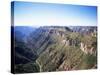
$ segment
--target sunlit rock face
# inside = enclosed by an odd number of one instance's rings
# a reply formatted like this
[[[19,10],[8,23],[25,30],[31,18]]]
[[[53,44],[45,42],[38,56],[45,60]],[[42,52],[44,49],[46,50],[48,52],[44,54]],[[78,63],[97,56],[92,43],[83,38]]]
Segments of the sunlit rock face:
[[[93,46],[92,48],[90,45],[90,47],[86,45],[83,43],[81,43],[81,45],[80,49],[87,54],[89,54],[87,53],[93,54],[95,50]]]

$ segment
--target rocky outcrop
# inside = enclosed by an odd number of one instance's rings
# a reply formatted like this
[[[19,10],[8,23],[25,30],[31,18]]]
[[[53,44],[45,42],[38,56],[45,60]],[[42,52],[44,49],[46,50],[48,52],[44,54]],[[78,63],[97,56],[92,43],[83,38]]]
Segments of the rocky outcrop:
[[[67,46],[69,46],[69,40],[62,40],[62,43],[66,45]]]
[[[89,54],[87,53],[92,54],[94,53],[94,47],[90,47],[81,42],[80,47],[80,48],[84,53]]]

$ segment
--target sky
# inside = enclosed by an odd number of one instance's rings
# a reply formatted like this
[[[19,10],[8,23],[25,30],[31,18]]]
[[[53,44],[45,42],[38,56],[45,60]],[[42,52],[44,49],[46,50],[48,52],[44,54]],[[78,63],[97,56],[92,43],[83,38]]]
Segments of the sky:
[[[55,25],[60,26],[64,26],[71,25],[71,26],[75,25],[78,26],[76,25],[89,26],[96,26],[97,24],[97,7],[95,6],[89,6],[75,5],[61,4],[45,3],[28,2],[22,2],[16,1],[18,2],[14,2],[14,10],[12,9],[13,14],[14,12],[13,18],[14,16],[14,25],[16,25],[29,26],[29,25],[37,27],[46,25],[47,26],[52,26],[50,25],[57,26]]]

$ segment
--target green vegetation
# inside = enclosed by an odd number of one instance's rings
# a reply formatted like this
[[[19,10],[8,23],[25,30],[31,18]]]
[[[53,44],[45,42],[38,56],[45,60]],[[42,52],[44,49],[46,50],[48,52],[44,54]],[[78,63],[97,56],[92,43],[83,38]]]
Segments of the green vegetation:
[[[15,45],[16,51],[17,60],[19,57],[20,59],[28,62],[19,64],[19,63],[15,65],[15,72],[18,73],[22,73],[39,72],[43,72],[60,71],[73,70],[77,70],[88,69],[97,68],[97,35],[93,32],[73,32],[68,28],[61,27],[63,28],[57,27],[59,28],[53,27],[46,27],[43,29],[43,27],[38,30],[37,33],[32,34],[29,36],[32,36],[28,38],[28,42],[25,44],[26,43],[19,43],[17,40],[16,43],[16,47]],[[81,43],[85,44],[84,45],[83,47],[87,53],[82,50],[81,49]],[[44,29],[48,29],[46,30],[44,30]],[[27,46],[25,45],[27,44]]]
[[[39,64],[37,64],[33,62],[25,64],[19,64],[15,66],[15,73],[26,73],[39,72],[39,68],[40,69],[38,65]]]

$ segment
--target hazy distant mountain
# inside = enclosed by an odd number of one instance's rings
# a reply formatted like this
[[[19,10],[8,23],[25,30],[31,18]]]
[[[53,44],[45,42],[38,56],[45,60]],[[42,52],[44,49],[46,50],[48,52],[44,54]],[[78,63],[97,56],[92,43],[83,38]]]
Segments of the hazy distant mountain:
[[[97,32],[97,27],[95,26],[71,26],[68,28],[71,28],[73,32],[78,32],[82,34],[83,33],[88,33],[93,32]]]
[[[16,31],[20,31],[23,35],[27,36],[28,35],[36,29],[35,27],[27,26],[15,26],[14,29]]]
[[[27,37],[27,35],[28,37],[30,33],[34,31],[35,31],[36,28],[34,28],[30,26],[31,27],[27,26],[14,26],[15,39],[16,38],[18,40],[26,41]]]

